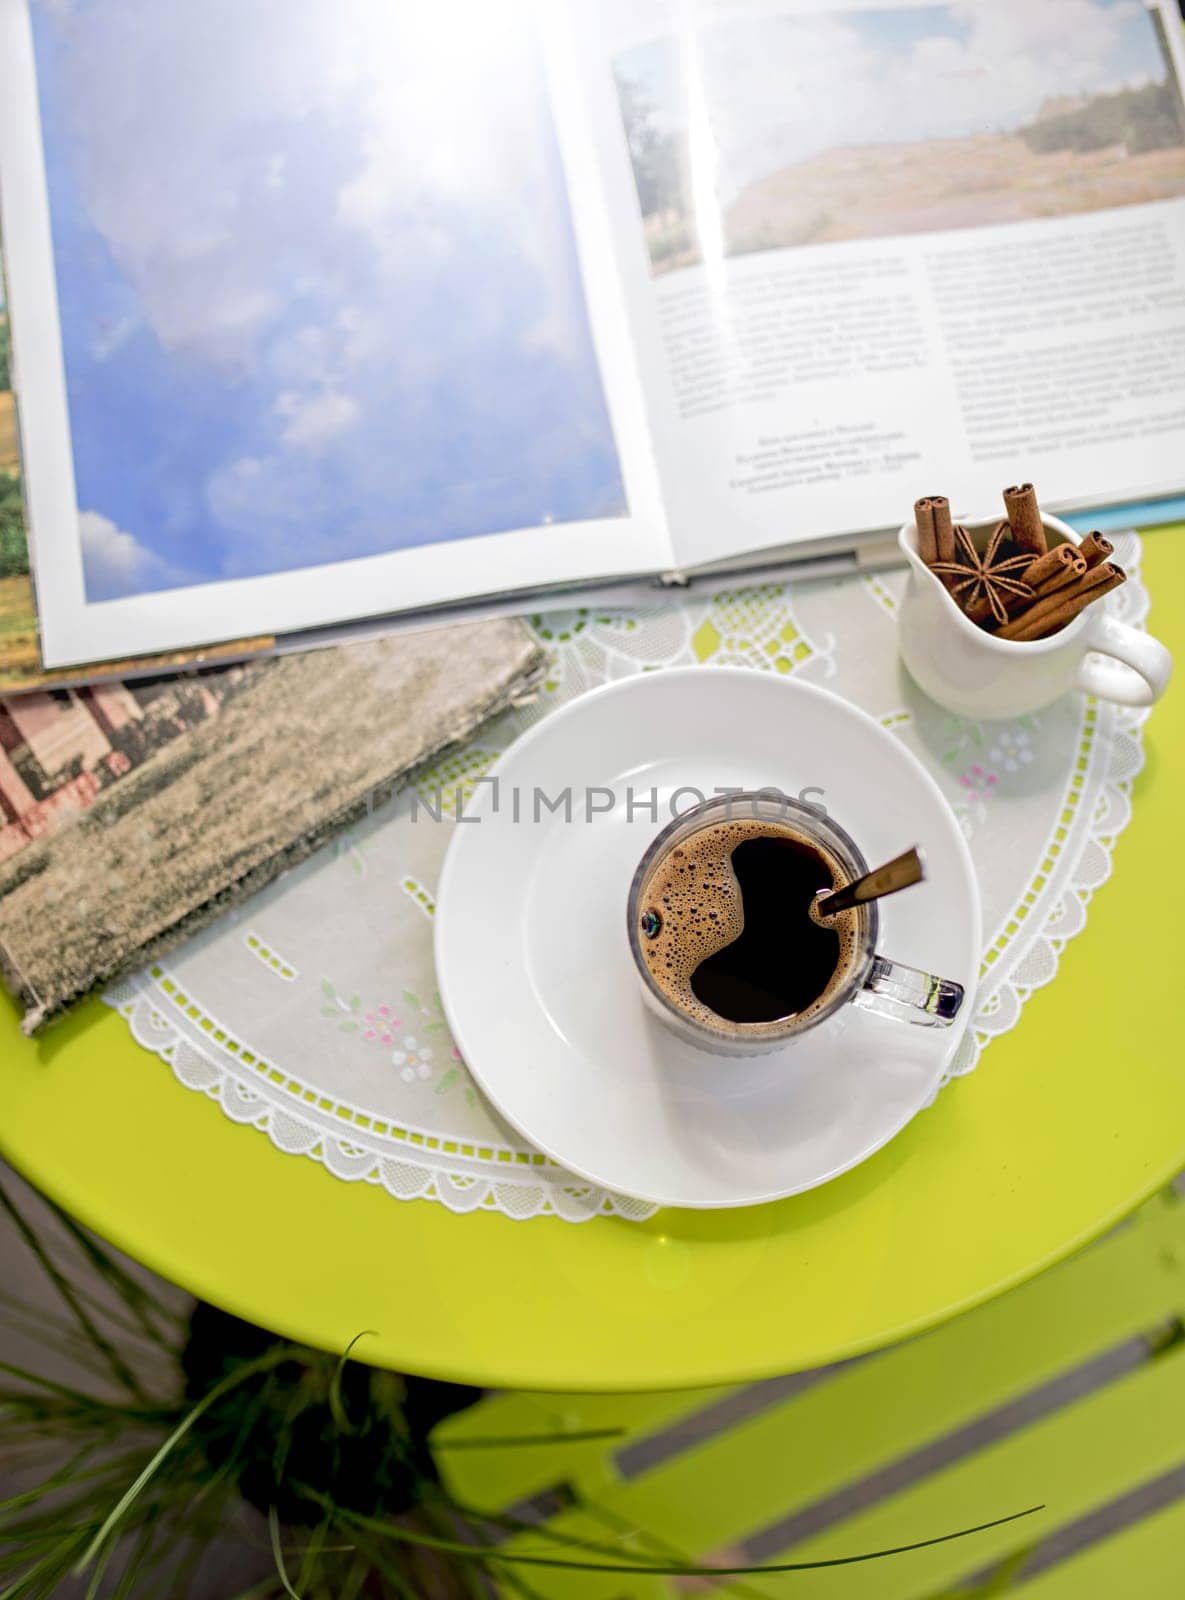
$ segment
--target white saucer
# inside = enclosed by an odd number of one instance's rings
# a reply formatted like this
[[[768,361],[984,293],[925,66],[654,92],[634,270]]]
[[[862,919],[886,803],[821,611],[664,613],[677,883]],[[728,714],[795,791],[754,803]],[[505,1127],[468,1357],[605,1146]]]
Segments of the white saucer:
[[[435,951],[446,1015],[469,1069],[496,1109],[534,1146],[589,1182],[661,1205],[723,1208],[763,1203],[814,1187],[861,1162],[894,1136],[932,1096],[968,1025],[981,952],[981,911],[971,859],[956,820],[932,779],[898,741],[869,716],[823,690],[750,669],[697,667],[649,673],[606,686],[564,705],[515,742],[493,770],[499,789],[485,783],[449,846],[438,890]],[[774,1054],[737,1061],[711,1056],[676,1041],[644,1008],[626,937],[626,900],[632,873],[651,838],[670,817],[669,800],[684,785],[708,794],[722,785],[751,789],[772,786],[824,806],[874,864],[917,842],[927,854],[928,882],[882,902],[880,953],[962,983],[968,994],[958,1020],[945,1029],[900,1022],[850,1006]],[[532,803],[536,788],[552,799],[572,790],[572,820]],[[658,819],[644,809],[652,786],[658,790]],[[681,811],[697,798],[686,793],[676,800]],[[586,790],[596,814],[586,821]]]

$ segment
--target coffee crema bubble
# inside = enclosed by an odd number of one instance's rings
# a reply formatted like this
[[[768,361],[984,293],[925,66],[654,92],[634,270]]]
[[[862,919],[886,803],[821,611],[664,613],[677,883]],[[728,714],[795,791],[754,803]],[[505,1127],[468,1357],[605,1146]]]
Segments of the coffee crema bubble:
[[[817,889],[842,886],[850,876],[827,848],[789,823],[757,818],[740,818],[711,824],[671,848],[653,866],[638,901],[639,944],[650,976],[666,999],[693,1020],[714,1030],[754,1035],[785,1031],[788,1019],[805,1026],[823,1009],[851,971],[859,952],[862,913],[859,907],[822,922],[811,920],[810,911]]]

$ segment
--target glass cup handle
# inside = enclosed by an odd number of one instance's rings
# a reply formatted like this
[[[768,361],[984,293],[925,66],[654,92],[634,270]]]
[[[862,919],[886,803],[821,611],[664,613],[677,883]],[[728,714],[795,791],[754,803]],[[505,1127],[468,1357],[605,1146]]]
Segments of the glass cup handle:
[[[875,1013],[926,1026],[949,1026],[959,1014],[965,995],[963,986],[899,963],[876,957],[863,987],[854,998],[854,1003]]]

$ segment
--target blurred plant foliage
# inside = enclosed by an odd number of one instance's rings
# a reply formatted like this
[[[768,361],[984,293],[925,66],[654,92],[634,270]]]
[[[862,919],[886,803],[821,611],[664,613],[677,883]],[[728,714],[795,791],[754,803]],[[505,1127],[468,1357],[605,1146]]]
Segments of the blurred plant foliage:
[[[35,1367],[0,1359],[0,1469],[7,1487],[0,1503],[0,1600],[38,1600],[68,1592],[93,1600],[178,1600],[188,1593],[212,1541],[245,1524],[264,1575],[225,1599],[286,1595],[304,1600],[462,1600],[466,1596],[539,1596],[532,1584],[546,1569],[704,1576],[806,1570],[787,1565],[728,1569],[696,1566],[661,1546],[644,1559],[634,1538],[602,1543],[562,1537],[539,1525],[473,1511],[446,1493],[432,1456],[431,1431],[441,1418],[477,1399],[478,1391],[365,1367],[350,1359],[291,1344],[201,1303],[184,1314],[60,1211],[51,1230],[37,1227],[0,1182],[0,1208],[40,1267],[57,1309],[49,1311],[0,1288],[0,1327],[5,1357],[22,1341],[38,1351]],[[961,1530],[924,1543],[941,1542],[980,1530]],[[897,1552],[872,1552],[849,1559],[871,1560]],[[488,1448],[515,1448],[493,1439]]]

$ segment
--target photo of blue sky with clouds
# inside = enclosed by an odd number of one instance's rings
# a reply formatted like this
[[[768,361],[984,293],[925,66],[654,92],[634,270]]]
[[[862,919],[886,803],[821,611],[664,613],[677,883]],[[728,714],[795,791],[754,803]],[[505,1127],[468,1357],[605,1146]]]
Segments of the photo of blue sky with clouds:
[[[559,157],[536,43],[517,4],[459,0],[420,6],[356,0],[33,0],[35,42],[87,596],[95,601],[195,583],[272,573],[469,536],[626,513],[623,483],[588,324]]]

